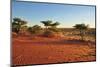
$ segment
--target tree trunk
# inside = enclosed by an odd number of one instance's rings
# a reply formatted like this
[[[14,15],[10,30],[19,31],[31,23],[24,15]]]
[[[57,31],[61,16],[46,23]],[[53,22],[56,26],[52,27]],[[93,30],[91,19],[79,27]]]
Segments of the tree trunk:
[[[83,35],[84,37],[83,33],[82,29],[81,31],[80,29],[80,35],[82,42],[84,40]]]
[[[47,25],[45,31],[49,30],[48,29]]]

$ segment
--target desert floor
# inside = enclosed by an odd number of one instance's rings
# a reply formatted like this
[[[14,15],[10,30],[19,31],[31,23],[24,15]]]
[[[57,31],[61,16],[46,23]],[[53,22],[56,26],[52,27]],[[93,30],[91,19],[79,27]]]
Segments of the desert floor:
[[[95,61],[96,59],[96,46],[95,42],[89,42],[91,41],[85,42],[87,41],[73,40],[75,39],[71,40],[69,39],[65,37],[66,38],[54,38],[38,37],[15,37],[17,38],[12,38],[12,64],[15,65],[21,65],[36,64],[42,64],[61,63],[65,62],[66,63],[73,62],[88,61]]]

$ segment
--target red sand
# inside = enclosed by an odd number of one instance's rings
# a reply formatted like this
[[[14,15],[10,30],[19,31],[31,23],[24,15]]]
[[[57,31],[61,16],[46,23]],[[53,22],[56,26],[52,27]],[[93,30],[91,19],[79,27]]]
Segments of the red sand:
[[[94,61],[96,60],[95,49],[95,43],[87,42],[81,42],[77,40],[76,41],[74,40],[69,40],[66,38],[50,38],[36,37],[34,38],[30,37],[32,38],[28,37],[15,37],[17,38],[13,38],[12,49],[12,61],[13,65],[20,65],[35,64],[42,64],[53,63],[72,62],[87,61]]]

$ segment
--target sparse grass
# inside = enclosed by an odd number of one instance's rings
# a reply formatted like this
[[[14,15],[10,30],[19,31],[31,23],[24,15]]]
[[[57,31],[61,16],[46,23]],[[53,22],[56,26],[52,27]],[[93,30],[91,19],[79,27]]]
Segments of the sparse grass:
[[[95,43],[91,42],[91,40],[88,44],[88,41],[83,41],[85,42],[75,39],[77,38],[73,39],[74,38],[70,39],[69,39],[70,37],[53,38],[41,37],[36,37],[35,39],[31,37],[16,37],[18,38],[13,38],[13,42],[12,49],[13,53],[12,55],[13,61],[13,65],[20,65],[35,64],[39,64],[54,63],[70,62],[88,61],[94,61],[96,60],[95,49],[96,51],[95,47]]]

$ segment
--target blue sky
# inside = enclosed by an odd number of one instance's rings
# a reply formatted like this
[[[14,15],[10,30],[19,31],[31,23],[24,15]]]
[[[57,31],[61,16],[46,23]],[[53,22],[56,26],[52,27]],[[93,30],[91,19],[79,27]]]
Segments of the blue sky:
[[[40,24],[40,21],[49,20],[51,20],[55,22],[58,21],[60,24],[58,27],[68,28],[73,26],[73,25],[82,23],[89,24],[91,28],[92,27],[95,27],[95,6],[84,6],[74,5],[70,5],[54,4],[39,3],[27,2],[20,2],[16,1],[18,2],[12,2],[12,18],[17,17],[21,18],[27,21],[28,21],[28,25],[31,26],[38,24],[39,25],[43,26],[41,22]]]

